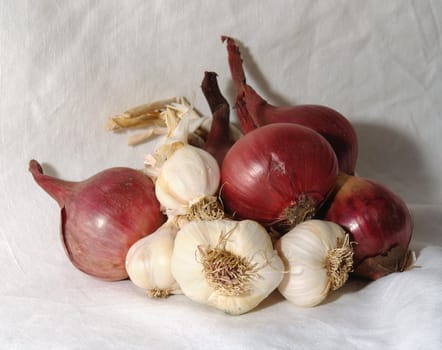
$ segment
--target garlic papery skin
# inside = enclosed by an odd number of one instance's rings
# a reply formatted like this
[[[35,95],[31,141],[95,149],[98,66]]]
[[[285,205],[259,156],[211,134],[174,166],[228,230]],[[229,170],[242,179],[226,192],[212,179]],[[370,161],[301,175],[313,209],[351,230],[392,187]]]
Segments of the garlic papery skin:
[[[212,306],[229,314],[236,315],[245,313],[253,309],[273,291],[281,282],[284,268],[281,260],[272,245],[271,240],[266,230],[259,224],[251,220],[237,221],[222,219],[208,221],[191,221],[178,232],[172,257],[172,273],[185,295],[194,301]]]
[[[332,222],[321,220],[308,220],[296,226],[277,241],[276,247],[284,263],[286,272],[278,289],[287,300],[299,306],[311,307],[320,304],[332,290],[340,288],[348,278],[348,273],[352,270],[353,258],[353,252],[349,240],[349,236],[342,227]]]
[[[166,221],[161,227],[151,234],[135,242],[130,248],[126,256],[126,269],[130,279],[135,285],[145,290],[149,297],[166,297],[172,294],[181,294],[180,289],[171,272],[171,260],[176,234],[178,230],[177,226],[171,221]]]
[[[164,162],[155,183],[156,196],[162,207],[164,212],[170,217],[182,215],[189,216],[189,219],[217,219],[222,217],[224,213],[216,195],[220,182],[220,170],[216,160],[211,154],[204,150],[184,143],[182,146],[175,150],[171,156]]]

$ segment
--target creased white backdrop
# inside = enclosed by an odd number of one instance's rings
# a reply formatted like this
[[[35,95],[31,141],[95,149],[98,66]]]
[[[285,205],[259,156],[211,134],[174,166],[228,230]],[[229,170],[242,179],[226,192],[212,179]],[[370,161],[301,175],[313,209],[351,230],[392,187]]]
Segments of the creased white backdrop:
[[[437,0],[401,1],[170,1],[5,1],[0,2],[0,273],[0,349],[288,349],[440,349],[442,345],[442,27],[442,2]],[[126,135],[109,134],[103,127],[107,118],[135,105],[179,95],[187,96],[206,115],[209,109],[199,88],[205,70],[218,72],[220,87],[231,103],[234,97],[225,50],[219,36],[227,34],[241,43],[248,80],[271,103],[281,105],[312,103],[329,105],[347,116],[357,129],[360,146],[357,174],[379,181],[401,196],[412,210],[415,226],[411,247],[416,251],[418,268],[371,282],[351,281],[320,306],[310,309],[297,308],[275,293],[252,313],[235,317],[192,303],[183,296],[151,301],[128,281],[113,283],[100,281],[75,270],[64,255],[58,232],[59,216],[57,204],[34,183],[26,168],[31,157],[41,161],[47,173],[71,180],[81,180],[105,168],[118,165],[139,167],[152,144],[131,148],[126,145]]]

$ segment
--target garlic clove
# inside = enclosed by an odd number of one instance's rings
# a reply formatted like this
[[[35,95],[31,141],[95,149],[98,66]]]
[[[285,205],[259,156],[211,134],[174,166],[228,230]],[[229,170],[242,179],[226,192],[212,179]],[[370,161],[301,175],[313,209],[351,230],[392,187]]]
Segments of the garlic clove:
[[[126,257],[126,267],[130,280],[137,286],[146,290],[148,295],[152,297],[165,297],[171,294],[180,294],[180,289],[171,272],[171,259],[176,233],[178,229],[170,220],[164,224],[155,232],[141,239],[131,246]]]
[[[285,274],[278,288],[281,294],[288,300],[299,306],[312,307],[321,303],[328,296],[328,279],[326,271],[324,269],[310,268],[304,265],[290,265],[290,269],[289,274]],[[285,267],[289,267],[287,263]]]
[[[215,236],[207,235],[204,225],[195,225],[194,222],[189,222],[179,231],[175,240],[175,245],[172,257],[172,261],[171,270],[173,275],[178,282],[180,286],[183,285],[186,291],[184,294],[196,302],[204,303],[210,297],[212,290],[202,273],[201,264],[197,257],[198,253],[198,247],[211,246],[216,244]],[[189,232],[188,226],[191,224],[192,228]]]

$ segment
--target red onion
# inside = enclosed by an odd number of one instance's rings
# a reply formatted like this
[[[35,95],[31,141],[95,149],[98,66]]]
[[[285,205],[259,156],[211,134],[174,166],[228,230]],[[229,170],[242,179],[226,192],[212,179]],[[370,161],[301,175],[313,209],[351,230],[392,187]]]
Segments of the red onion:
[[[312,217],[334,186],[338,172],[336,156],[330,146],[324,138],[313,130],[299,125],[288,123],[277,123],[262,127],[248,133],[237,141],[231,148],[225,156],[221,171],[221,199],[227,210],[235,216],[244,219],[251,219],[282,232],[286,231],[298,223]]]
[[[221,93],[217,81],[217,74],[213,72],[205,72],[204,78],[202,82],[201,87],[212,113],[212,124],[205,144],[203,148],[213,156],[214,156],[220,166],[227,152],[230,148],[234,141],[230,134],[230,107],[227,101]]]
[[[242,64],[242,60],[239,49],[234,40],[227,37],[222,37],[223,41],[227,39],[227,45],[229,62],[231,73],[237,92],[236,102],[235,106],[243,133],[246,133],[258,127],[272,123],[283,122],[287,122],[299,124],[310,128],[316,131],[324,137],[331,145],[337,156],[340,171],[349,174],[354,174],[357,159],[358,149],[357,135],[351,123],[342,115],[338,112],[328,107],[317,105],[300,105],[289,107],[277,107],[269,104],[260,96],[256,92],[251,86],[247,84]]]
[[[356,176],[340,175],[337,184],[337,189],[325,214],[325,219],[339,224],[348,230],[356,244],[354,246],[354,262],[355,274],[364,277],[374,280],[393,272],[402,271],[409,265],[411,254],[408,249],[413,229],[412,219],[409,211],[403,200],[384,186],[373,181]]]
[[[36,160],[30,160],[29,169],[38,185],[56,200],[61,209],[61,236],[66,253],[75,267],[90,275],[107,280],[122,280],[128,277],[125,267],[125,258],[128,250],[133,243],[156,230],[165,220],[155,195],[153,182],[141,172],[131,168],[119,167],[107,169],[81,182],[64,181],[44,174],[41,166]]]

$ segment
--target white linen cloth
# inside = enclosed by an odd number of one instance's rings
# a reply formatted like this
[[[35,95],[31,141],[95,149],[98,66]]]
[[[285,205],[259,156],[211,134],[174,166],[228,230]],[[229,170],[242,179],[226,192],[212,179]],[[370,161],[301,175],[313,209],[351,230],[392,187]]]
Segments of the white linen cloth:
[[[160,1],[28,1],[8,0],[0,2],[0,276],[0,349],[390,349],[442,349],[442,339],[442,7],[442,1],[346,1],[342,0],[326,1]],[[75,269],[66,258],[59,237],[59,211],[55,202],[35,184],[27,169],[30,158],[40,160],[47,172],[69,180],[82,180],[107,167],[120,165],[140,168],[153,143],[132,148],[126,146],[126,135],[111,134],[103,129],[107,118],[136,105],[180,95],[186,96],[206,115],[209,110],[199,87],[205,70],[219,74],[219,85],[231,104],[235,100],[224,46],[219,38],[224,34],[239,39],[249,82],[270,102],[277,105],[312,103],[329,105],[347,116],[357,130],[360,146],[357,174],[385,184],[404,199],[413,213],[415,225],[411,248],[416,251],[418,268],[370,282],[351,281],[316,308],[299,308],[286,301],[276,292],[251,313],[234,317],[190,301],[184,295],[162,300],[150,300],[129,281],[111,283],[92,278]]]

